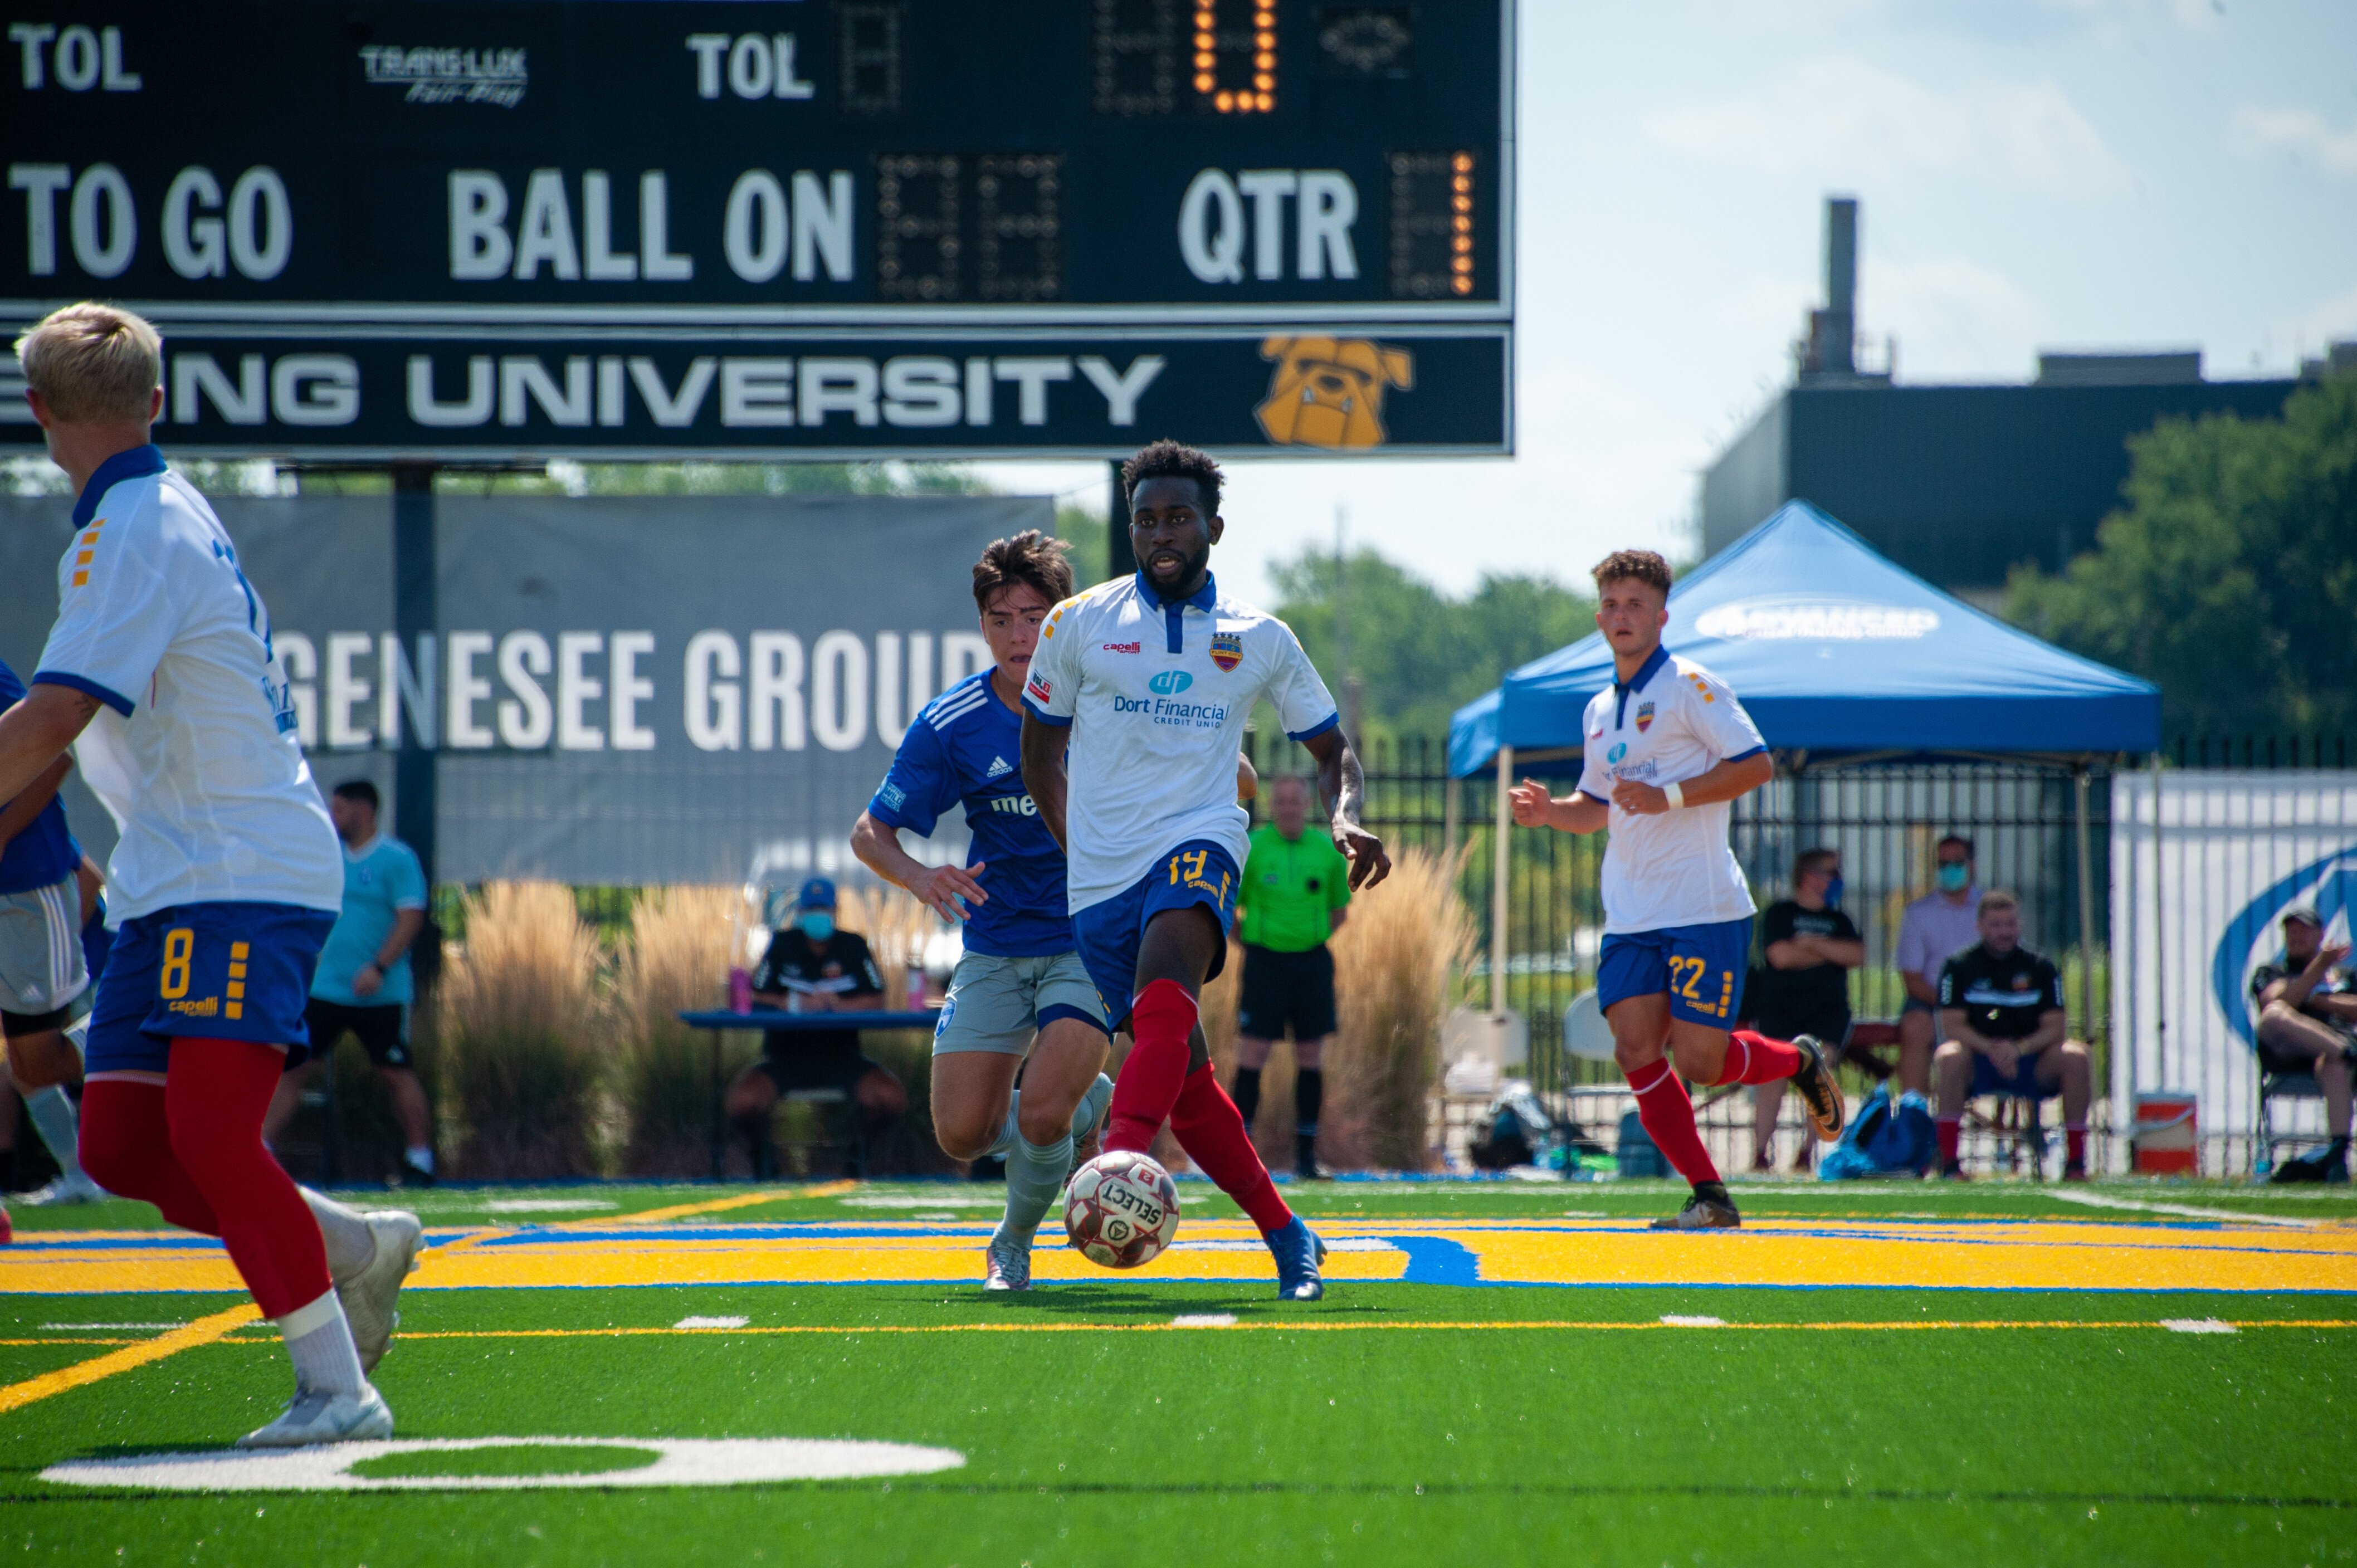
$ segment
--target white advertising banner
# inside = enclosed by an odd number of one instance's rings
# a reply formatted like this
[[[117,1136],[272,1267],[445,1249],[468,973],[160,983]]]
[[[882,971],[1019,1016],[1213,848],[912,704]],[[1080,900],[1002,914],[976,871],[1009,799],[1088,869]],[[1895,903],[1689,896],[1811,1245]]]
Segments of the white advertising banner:
[[[2347,943],[2357,906],[2357,772],[2236,772],[2188,770],[2115,775],[2112,788],[2113,1097],[2116,1126],[2131,1122],[2136,1095],[2177,1090],[2196,1095],[2205,1174],[2248,1169],[2259,1079],[2249,978],[2257,968],[2281,960],[2280,914],[2297,902],[2315,905],[2328,925],[2328,943]],[[2322,1126],[2317,1101],[2277,1103],[2276,1130],[2314,1132]]]

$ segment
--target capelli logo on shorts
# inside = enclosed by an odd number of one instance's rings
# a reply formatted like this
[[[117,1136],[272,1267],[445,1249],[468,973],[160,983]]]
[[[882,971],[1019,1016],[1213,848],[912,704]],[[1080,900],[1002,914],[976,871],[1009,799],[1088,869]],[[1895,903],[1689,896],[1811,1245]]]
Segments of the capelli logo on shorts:
[[[167,1011],[183,1015],[204,1017],[215,1016],[220,1011],[221,1002],[219,996],[210,996],[200,999],[184,999],[167,1003]]]

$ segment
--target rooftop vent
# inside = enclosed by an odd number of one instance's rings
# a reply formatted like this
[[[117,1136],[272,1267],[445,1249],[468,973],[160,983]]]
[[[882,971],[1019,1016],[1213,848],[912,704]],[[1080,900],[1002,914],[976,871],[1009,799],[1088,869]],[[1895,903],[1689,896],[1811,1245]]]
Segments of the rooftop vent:
[[[2202,380],[2201,350],[2130,353],[2040,353],[2037,384],[2047,386],[2121,386],[2200,383]]]

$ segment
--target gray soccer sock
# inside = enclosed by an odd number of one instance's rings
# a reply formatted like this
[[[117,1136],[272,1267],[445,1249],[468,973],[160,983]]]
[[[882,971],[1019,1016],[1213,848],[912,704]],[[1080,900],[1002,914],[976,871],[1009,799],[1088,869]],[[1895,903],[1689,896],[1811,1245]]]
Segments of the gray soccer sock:
[[[350,1326],[338,1294],[332,1288],[317,1299],[276,1320],[295,1366],[299,1389],[317,1392],[357,1395],[366,1384]]]
[[[1069,1131],[1048,1144],[1035,1144],[1019,1136],[1006,1162],[1007,1197],[1005,1212],[993,1241],[1017,1241],[1028,1247],[1059,1193],[1071,1162],[1073,1145]]]
[[[1019,1089],[1011,1091],[1006,1115],[998,1137],[981,1157],[1011,1160],[1021,1141],[1018,1124],[1020,1092]]]
[[[54,1085],[25,1097],[28,1114],[42,1141],[65,1176],[70,1178],[81,1175],[77,1148],[78,1128],[78,1110],[63,1087]]]
[[[298,1186],[298,1190],[319,1225],[332,1277],[339,1283],[361,1273],[374,1261],[376,1251],[375,1236],[361,1214],[312,1189]]]

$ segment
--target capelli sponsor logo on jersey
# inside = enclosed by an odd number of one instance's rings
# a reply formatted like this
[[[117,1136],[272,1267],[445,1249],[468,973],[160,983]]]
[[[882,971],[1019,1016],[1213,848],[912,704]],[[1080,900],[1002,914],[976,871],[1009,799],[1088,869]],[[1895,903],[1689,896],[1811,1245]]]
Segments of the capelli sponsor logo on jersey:
[[[1118,643],[1109,642],[1103,645],[1103,650],[1109,653],[1126,654],[1138,654],[1142,652],[1142,642],[1138,641]]]
[[[169,1002],[167,1008],[168,1012],[190,1016],[210,1017],[216,1015],[220,1012],[221,1003],[219,996],[210,996],[200,999],[185,999]]]
[[[404,102],[430,104],[475,103],[508,108],[519,106],[530,82],[525,48],[475,48],[383,46],[364,46],[358,51],[370,84],[404,86]]]

